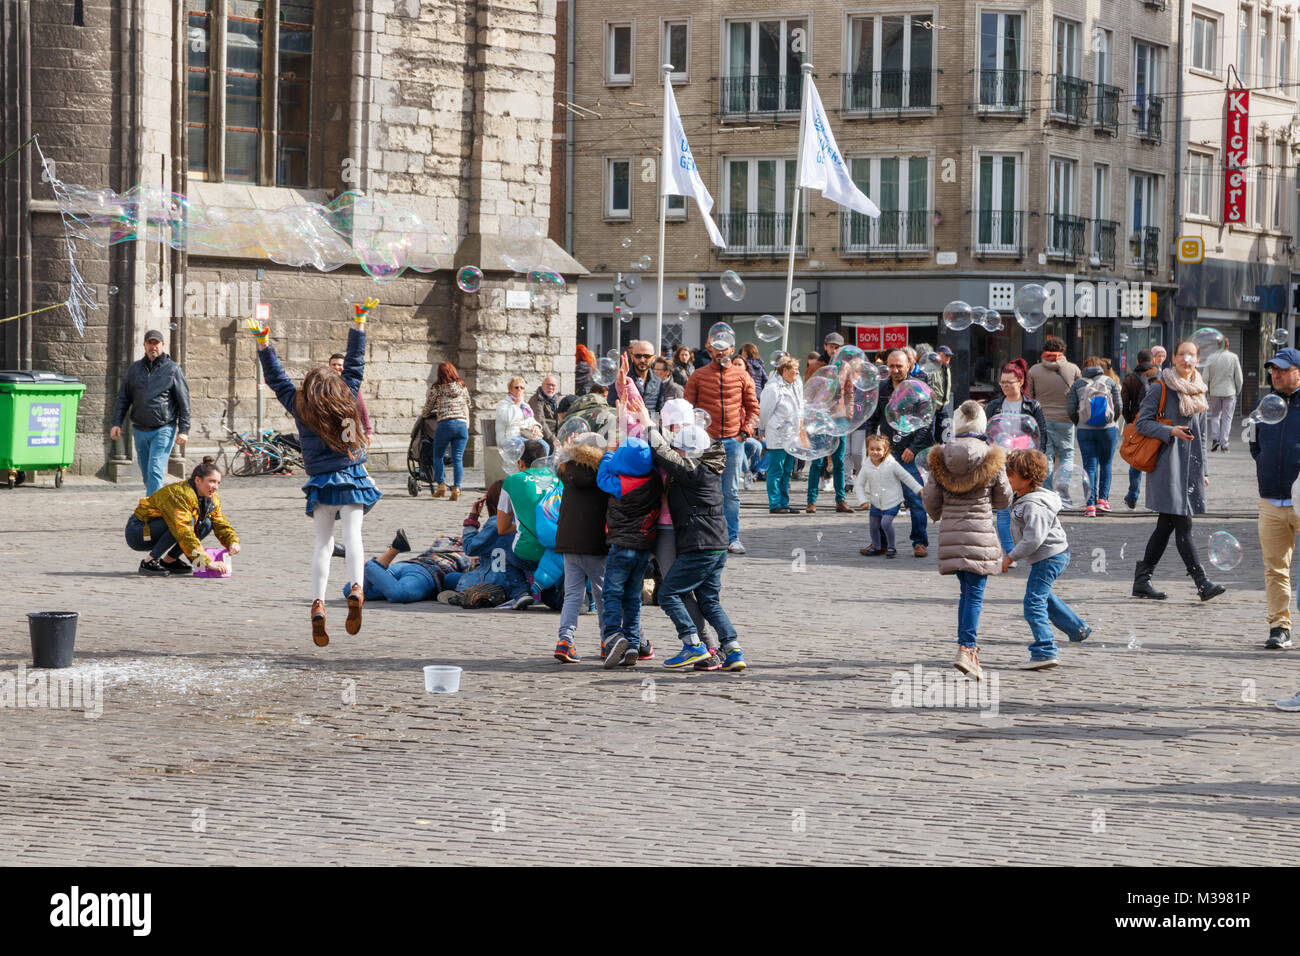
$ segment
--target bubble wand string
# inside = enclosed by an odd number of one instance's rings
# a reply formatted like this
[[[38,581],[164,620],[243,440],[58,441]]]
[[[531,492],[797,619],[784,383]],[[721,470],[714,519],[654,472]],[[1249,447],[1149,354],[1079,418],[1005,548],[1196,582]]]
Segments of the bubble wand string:
[[[0,165],[2,165],[15,155],[20,152],[35,141],[37,135],[33,134],[30,138],[17,147],[0,160]]]
[[[10,316],[4,318],[0,318],[0,323],[6,322],[33,315],[66,306],[67,302],[61,302],[26,312]]]

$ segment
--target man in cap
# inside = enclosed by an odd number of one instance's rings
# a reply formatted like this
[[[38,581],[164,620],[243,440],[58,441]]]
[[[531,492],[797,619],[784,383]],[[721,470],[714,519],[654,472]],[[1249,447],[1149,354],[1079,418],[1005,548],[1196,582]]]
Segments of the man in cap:
[[[1300,472],[1300,353],[1296,348],[1283,348],[1264,365],[1271,379],[1272,391],[1287,401],[1288,413],[1280,423],[1272,425],[1256,423],[1249,447],[1256,466],[1258,490],[1258,531],[1265,573],[1265,586],[1270,632],[1264,647],[1272,649],[1292,647],[1290,610],[1291,596],[1291,566],[1296,534],[1300,532],[1300,518],[1293,507],[1292,488]],[[1300,710],[1300,693],[1289,700],[1277,702],[1282,710]]]
[[[940,367],[938,371],[929,376],[933,396],[936,408],[942,408],[948,405],[953,397],[952,392],[952,375],[950,364],[953,354],[952,349],[945,345],[941,345],[936,351],[939,357]]]
[[[174,443],[182,446],[187,442],[190,423],[190,409],[188,387],[183,370],[163,351],[163,334],[157,330],[149,330],[144,337],[144,356],[130,365],[126,371],[117,397],[110,435],[112,441],[119,439],[129,408],[137,460],[143,476],[147,495],[151,495],[165,484],[167,461]]]

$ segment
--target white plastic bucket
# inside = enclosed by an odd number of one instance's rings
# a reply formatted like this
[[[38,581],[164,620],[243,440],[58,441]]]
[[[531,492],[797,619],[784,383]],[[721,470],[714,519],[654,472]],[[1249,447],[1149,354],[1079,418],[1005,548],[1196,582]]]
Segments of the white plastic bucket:
[[[462,670],[460,666],[440,665],[432,665],[423,667],[426,693],[454,693],[458,692]]]

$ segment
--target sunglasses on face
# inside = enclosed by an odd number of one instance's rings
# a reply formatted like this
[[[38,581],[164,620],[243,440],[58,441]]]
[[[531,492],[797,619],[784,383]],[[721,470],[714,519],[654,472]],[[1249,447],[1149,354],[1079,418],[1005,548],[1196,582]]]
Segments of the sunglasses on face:
[[[654,357],[652,354],[634,354],[632,357],[639,360],[648,360]]]

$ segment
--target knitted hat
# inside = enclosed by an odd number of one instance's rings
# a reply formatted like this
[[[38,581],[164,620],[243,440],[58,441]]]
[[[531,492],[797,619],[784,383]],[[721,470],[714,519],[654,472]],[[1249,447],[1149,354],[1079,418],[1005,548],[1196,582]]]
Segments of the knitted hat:
[[[985,414],[979,403],[973,400],[967,400],[960,405],[953,414],[952,427],[952,435],[957,436],[968,434],[985,434],[987,430],[987,423]]]

